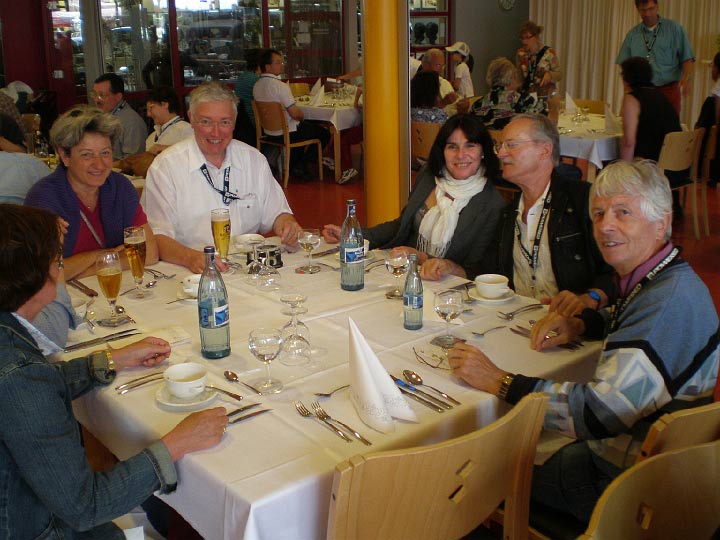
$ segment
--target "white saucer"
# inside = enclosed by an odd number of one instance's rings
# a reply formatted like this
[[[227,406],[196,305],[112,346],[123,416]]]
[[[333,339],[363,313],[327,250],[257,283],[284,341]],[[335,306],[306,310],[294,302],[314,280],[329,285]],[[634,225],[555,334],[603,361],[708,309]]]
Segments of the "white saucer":
[[[192,304],[196,304],[197,302],[197,297],[192,295],[188,294],[181,288],[177,293],[177,298],[182,301],[188,303]]]
[[[366,263],[369,262],[374,261],[376,258],[376,254],[372,252],[369,252],[366,256],[365,254],[364,260]],[[334,258],[338,261],[340,260],[340,256],[339,252],[334,254]]]
[[[253,246],[247,242],[253,241],[265,243],[266,239],[262,235],[250,233],[246,234],[234,235],[232,239],[234,247],[240,252],[249,253],[253,252]]]
[[[218,393],[208,388],[200,394],[186,400],[179,399],[171,394],[164,383],[156,392],[156,400],[160,408],[175,411],[190,411],[199,409],[210,403],[216,398]]]
[[[487,298],[480,295],[475,288],[468,287],[467,290],[470,297],[482,303],[489,304],[503,304],[508,302],[514,299],[516,295],[514,291],[510,290],[504,295],[498,298]]]

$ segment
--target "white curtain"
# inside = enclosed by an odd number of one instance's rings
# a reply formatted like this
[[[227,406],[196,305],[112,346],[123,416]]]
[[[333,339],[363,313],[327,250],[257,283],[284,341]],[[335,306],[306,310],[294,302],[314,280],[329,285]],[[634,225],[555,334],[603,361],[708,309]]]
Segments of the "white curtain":
[[[567,90],[573,97],[606,101],[615,113],[619,111],[623,92],[619,69],[614,63],[621,44],[628,30],[641,21],[633,0],[530,0],[530,18],[543,27],[542,41],[556,50],[564,72],[564,78],[560,85],[561,96]],[[678,21],[687,32],[696,60],[691,93],[682,100],[681,122],[692,127],[696,121],[700,108],[712,85],[709,64],[720,45],[717,41],[720,34],[720,0],[658,0],[660,16]]]

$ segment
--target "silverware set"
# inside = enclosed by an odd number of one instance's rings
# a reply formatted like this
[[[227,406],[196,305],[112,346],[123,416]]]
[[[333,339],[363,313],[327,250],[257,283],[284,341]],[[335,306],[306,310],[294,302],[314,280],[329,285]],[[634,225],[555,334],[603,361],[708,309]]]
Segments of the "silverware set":
[[[325,419],[324,420],[310,412],[304,405],[301,401],[296,401],[294,405],[298,413],[302,416],[306,418],[311,418],[316,420],[327,428],[334,432],[336,435],[347,442],[351,442],[352,440],[349,436],[345,434],[342,430],[333,425],[329,420]]]
[[[516,315],[522,313],[539,309],[543,308],[545,304],[537,303],[524,306],[513,311],[506,313],[498,311],[497,314],[498,317],[509,321],[513,320]]]
[[[168,280],[173,278],[177,275],[174,273],[170,275],[164,273],[158,270],[150,268],[145,268],[145,272],[150,274],[151,275],[156,279],[166,279]]]
[[[516,325],[515,328],[511,327],[510,331],[518,335],[525,337],[530,338],[531,334],[531,330],[527,328],[520,325]],[[564,349],[573,351],[577,350],[583,346],[582,342],[576,340],[567,343],[556,345],[558,347]],[[556,337],[558,334],[555,332],[551,332],[546,336],[551,337]]]
[[[68,346],[63,349],[63,352],[67,353],[88,347],[107,343],[113,341],[141,334],[136,328],[132,328],[104,336],[81,342]]]
[[[318,402],[310,403],[314,412],[310,412],[301,401],[296,401],[294,405],[297,411],[302,417],[314,419],[332,431],[340,438],[347,442],[351,442],[353,438],[358,440],[369,447],[372,443],[365,438],[357,431],[345,423],[338,420],[332,417],[322,408]]]
[[[261,409],[239,417],[230,420],[227,424],[234,424],[242,421],[271,411],[273,409]],[[231,418],[240,414],[250,409],[261,405],[258,403],[254,403],[239,408],[227,413],[226,417]]]
[[[449,401],[445,401],[418,388],[411,383],[403,380],[391,374],[390,375],[391,379],[393,380],[403,394],[429,408],[439,413],[441,413],[454,407],[453,406],[461,403],[443,392],[429,386],[426,388],[431,388],[443,396],[443,397]]]

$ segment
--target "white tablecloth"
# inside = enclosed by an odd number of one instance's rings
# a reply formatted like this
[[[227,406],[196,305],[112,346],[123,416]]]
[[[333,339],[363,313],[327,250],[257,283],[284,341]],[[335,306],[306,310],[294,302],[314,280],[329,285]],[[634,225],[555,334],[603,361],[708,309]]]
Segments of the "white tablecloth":
[[[457,277],[438,283],[425,282],[425,327],[415,332],[402,329],[402,303],[385,299],[384,292],[394,279],[380,266],[366,274],[364,291],[341,292],[339,272],[324,268],[318,275],[296,275],[292,269],[300,263],[300,254],[283,254],[285,268],[281,270],[283,289],[295,287],[307,294],[308,313],[300,317],[310,329],[310,340],[319,353],[308,367],[289,367],[276,362],[271,367],[273,375],[283,381],[286,389],[278,395],[257,397],[221,377],[224,369],[232,369],[246,382],[263,375],[264,368],[247,350],[247,333],[260,326],[281,326],[289,318],[281,313],[280,292],[261,293],[245,283],[241,273],[226,277],[231,307],[231,356],[217,361],[205,361],[200,354],[196,304],[183,302],[165,303],[176,298],[180,281],[189,272],[162,262],[154,268],[177,275],[173,280],[158,280],[154,299],[134,300],[121,296],[121,302],[137,322],[139,328],[151,334],[171,325],[183,326],[192,336],[192,344],[175,347],[170,362],[192,360],[207,365],[212,383],[246,396],[245,403],[259,401],[274,411],[229,427],[221,443],[215,448],[187,455],[177,464],[179,479],[178,490],[164,498],[207,539],[234,539],[313,540],[325,537],[328,507],[335,464],[356,454],[431,443],[466,433],[496,419],[507,407],[496,399],[452,378],[448,371],[436,370],[417,362],[412,349],[433,352],[428,340],[444,331],[444,324],[432,313],[433,291],[461,282]],[[348,382],[348,315],[353,318],[389,372],[399,376],[404,368],[419,372],[427,383],[442,389],[463,403],[442,415],[409,400],[419,419],[418,424],[396,422],[396,432],[384,435],[364,426],[355,412],[345,390],[322,402],[327,411],[362,432],[374,445],[367,448],[358,442],[346,443],[315,421],[299,417],[292,404],[300,398],[308,407],[315,391],[326,391]],[[153,399],[161,383],[149,384],[120,397],[113,387],[148,371],[139,369],[121,373],[113,385],[93,392],[76,401],[75,410],[80,422],[122,460],[129,457],[170,430],[188,413],[162,411]],[[591,378],[599,345],[590,343],[577,352],[562,350],[540,353],[529,350],[528,340],[503,329],[481,339],[473,338],[471,330],[481,331],[500,322],[495,311],[517,308],[530,300],[517,298],[502,306],[473,305],[474,313],[462,315],[464,324],[452,327],[455,334],[479,346],[504,369],[525,374],[583,381]],[[212,404],[233,408],[239,404],[223,395]],[[521,323],[542,315],[537,311],[517,317]],[[106,309],[101,296],[94,307],[101,314]],[[122,288],[130,287],[132,279],[126,271]],[[85,330],[72,337],[77,340],[91,337]],[[82,280],[98,290],[95,278]]]
[[[329,122],[333,124],[338,131],[340,131],[362,124],[362,116],[358,110],[353,106],[353,100],[335,100],[326,96],[323,104],[316,106],[310,106],[300,101],[297,102],[298,107],[302,110],[305,119]]]
[[[595,165],[598,169],[602,169],[604,161],[609,161],[617,159],[619,154],[619,142],[622,136],[622,132],[605,133],[605,115],[588,114],[588,121],[578,124],[572,123],[572,115],[562,114],[559,118],[558,126],[560,133],[560,155],[584,159]]]

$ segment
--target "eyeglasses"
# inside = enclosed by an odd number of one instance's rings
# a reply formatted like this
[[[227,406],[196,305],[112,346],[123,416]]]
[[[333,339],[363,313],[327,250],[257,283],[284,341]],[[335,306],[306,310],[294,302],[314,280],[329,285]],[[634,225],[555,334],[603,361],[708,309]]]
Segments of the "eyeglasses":
[[[96,153],[89,151],[80,151],[76,154],[81,160],[86,161],[90,161],[94,160],[98,157],[103,160],[112,159],[112,149],[108,149]]]
[[[513,150],[524,144],[541,142],[543,141],[531,140],[507,140],[509,141],[496,142],[494,145],[495,154],[499,154],[502,150],[504,148],[509,151]]]
[[[447,370],[453,369],[446,364],[447,358],[434,353],[429,354],[424,351],[417,351],[413,346],[413,351],[417,360],[421,363],[434,369]]]
[[[235,123],[234,121],[229,119],[225,119],[218,121],[214,121],[207,119],[200,119],[195,123],[199,126],[204,129],[211,129],[214,127],[218,127],[222,129],[234,129]]]
[[[92,99],[96,99],[102,101],[106,99],[112,95],[111,93],[107,93],[103,92],[102,93],[90,92],[91,97]]]

